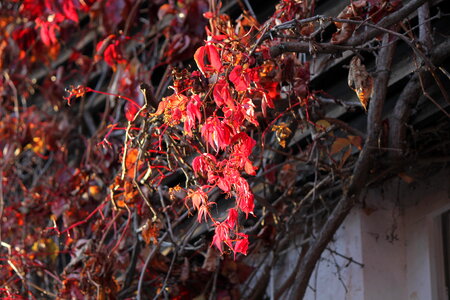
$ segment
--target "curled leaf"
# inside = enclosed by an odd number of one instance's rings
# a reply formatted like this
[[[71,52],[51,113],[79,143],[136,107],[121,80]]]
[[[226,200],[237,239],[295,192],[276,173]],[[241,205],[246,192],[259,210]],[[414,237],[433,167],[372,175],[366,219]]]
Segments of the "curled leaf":
[[[144,226],[141,234],[143,239],[147,245],[151,243],[156,244],[158,243],[158,238],[160,227],[158,223],[147,220],[146,224]]]
[[[358,98],[365,110],[367,110],[367,106],[372,93],[373,87],[373,80],[369,73],[367,72],[366,67],[362,64],[361,60],[358,56],[354,56],[351,61],[349,70],[348,79],[348,83],[349,87],[355,91]]]
[[[364,9],[368,3],[364,0],[360,0],[358,1],[354,1],[349,5],[343,9],[337,17],[339,19],[364,19],[365,17]],[[344,22],[335,22],[335,26],[338,28],[337,32],[332,35],[331,44],[341,44],[346,42],[352,35],[356,27],[355,24],[352,24]]]
[[[197,49],[194,55],[194,58],[201,72],[205,75],[211,71],[216,72],[220,72],[222,68],[222,65],[219,53],[215,45],[206,45]]]
[[[281,147],[285,148],[286,146],[286,139],[290,137],[292,134],[292,132],[286,123],[283,122],[278,125],[273,125],[272,130],[273,131],[275,131],[277,140]]]

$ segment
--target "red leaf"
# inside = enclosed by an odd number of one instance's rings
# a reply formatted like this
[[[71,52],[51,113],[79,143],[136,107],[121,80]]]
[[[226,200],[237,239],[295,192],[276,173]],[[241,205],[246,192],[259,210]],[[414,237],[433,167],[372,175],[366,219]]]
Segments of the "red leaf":
[[[66,0],[64,1],[63,2],[63,6],[62,6],[64,14],[67,18],[75,22],[76,23],[78,23],[79,20],[77,12],[76,7],[73,0]]]
[[[234,228],[235,225],[237,221],[238,215],[238,211],[235,209],[233,208],[229,210],[228,216],[226,220],[227,223],[230,228]]]
[[[45,21],[47,20],[36,19],[36,28],[40,28],[40,35],[41,39],[44,44],[45,45],[49,47],[53,44],[57,43],[56,32],[58,29],[59,31],[59,27],[56,23]]]
[[[234,255],[236,255],[236,253],[241,253],[245,255],[247,255],[249,243],[248,239],[248,235],[240,233],[242,234],[238,234],[244,238],[240,239],[236,242],[233,251],[234,249]]]
[[[268,97],[272,98],[270,99],[275,99],[277,98],[279,93],[278,90],[278,85],[279,83],[275,81],[274,82],[270,81],[265,81],[267,82],[262,83],[262,85],[267,92]]]
[[[43,1],[35,0],[24,0],[20,8],[20,13],[27,17],[32,18],[37,18],[43,15],[45,10],[45,7]]]
[[[19,27],[13,31],[12,36],[13,40],[17,43],[18,47],[22,50],[28,50],[32,45],[35,41],[37,34],[36,36],[36,31],[31,27]]]
[[[208,11],[207,13],[206,11],[203,15],[204,18],[209,19],[213,18],[214,16],[214,14],[212,12]]]
[[[133,121],[136,114],[139,110],[139,108],[135,105],[129,102],[127,102],[124,107],[126,119],[131,122],[132,121]]]
[[[230,245],[229,231],[230,229],[227,223],[223,222],[216,225],[215,234],[214,234],[211,246],[213,245],[222,253],[223,251],[222,246],[222,242],[224,242],[229,245]]]
[[[216,84],[214,87],[213,94],[214,100],[219,107],[223,107],[221,106],[226,105],[229,107],[233,107],[234,106],[234,102],[229,90],[229,85],[226,80],[222,79],[220,79]]]
[[[213,45],[207,45],[208,53],[208,57],[211,63],[211,65],[216,72],[220,72],[222,67],[220,56],[215,46]]]
[[[207,73],[206,72],[206,67],[204,62],[205,52],[205,47],[203,46],[197,49],[194,55],[194,59],[196,62],[198,67],[202,73],[203,74]]]
[[[200,173],[205,174],[209,172],[212,168],[215,164],[216,166],[217,162],[216,158],[212,155],[208,153],[205,153],[201,155],[194,158],[192,162],[192,167],[195,173]]]
[[[246,163],[245,161],[244,169],[247,174],[252,175],[256,175],[255,168],[251,162],[251,161],[247,159]]]
[[[202,115],[200,110],[202,103],[199,95],[195,95],[190,98],[190,99],[187,105],[186,110],[186,120],[184,124],[184,129],[188,136],[192,136],[192,128],[195,127],[196,121],[201,122],[202,118]]]
[[[219,73],[221,71],[222,67],[221,59],[216,47],[213,45],[207,45],[201,47],[197,49],[194,55],[194,58],[201,72],[206,76],[209,71],[215,72]],[[204,63],[206,59],[209,63]]]
[[[217,151],[220,149],[224,149],[230,144],[231,140],[230,136],[231,132],[228,126],[226,125],[215,116],[212,116],[207,119],[201,130],[201,134],[204,140],[210,144],[213,149]]]
[[[245,91],[249,87],[249,83],[245,76],[243,76],[242,72],[243,74],[242,66],[238,65],[234,67],[234,69],[230,72],[229,76],[229,80],[235,85],[235,89],[238,91]]]
[[[115,69],[117,64],[126,64],[127,62],[123,57],[122,50],[121,52],[120,44],[119,40],[110,37],[109,35],[107,38],[102,41],[99,42],[96,47],[97,55],[103,55],[103,58],[106,63],[114,69]],[[106,47],[104,43],[109,43]],[[102,51],[103,49],[103,53],[101,53]]]
[[[236,200],[240,209],[245,213],[248,218],[248,213],[253,213],[254,207],[254,196],[250,189],[248,182],[247,182],[244,178],[240,177],[236,180],[236,183],[234,184],[236,192],[237,193]]]
[[[274,104],[272,99],[267,93],[263,92],[262,95],[262,102],[261,104],[263,116],[267,116],[267,107],[272,108],[274,108]]]

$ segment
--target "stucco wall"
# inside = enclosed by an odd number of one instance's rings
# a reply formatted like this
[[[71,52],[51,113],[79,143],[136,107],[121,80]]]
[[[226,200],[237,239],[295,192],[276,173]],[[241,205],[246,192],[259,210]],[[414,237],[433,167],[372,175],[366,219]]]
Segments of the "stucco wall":
[[[435,300],[448,299],[444,286],[442,251],[442,243],[440,229],[440,215],[450,209],[450,177],[448,170],[435,175],[417,179],[413,183],[407,184],[397,177],[387,182],[381,187],[371,190],[367,195],[364,206],[353,210],[335,236],[335,240],[329,247],[336,253],[325,252],[310,281],[310,286],[305,299],[324,300],[332,299],[391,300],[405,299],[412,300]],[[363,264],[363,267],[338,255],[343,255]]]

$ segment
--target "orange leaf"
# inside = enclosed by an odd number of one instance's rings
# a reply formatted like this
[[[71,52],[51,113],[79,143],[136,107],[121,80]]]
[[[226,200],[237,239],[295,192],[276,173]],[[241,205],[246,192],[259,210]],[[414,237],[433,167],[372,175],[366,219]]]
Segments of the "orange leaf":
[[[360,136],[356,136],[350,135],[347,137],[351,144],[357,148],[357,149],[361,150],[362,148],[362,142],[363,142],[361,137]]]
[[[142,232],[142,236],[144,240],[147,245],[151,242],[154,244],[158,244],[159,226],[157,223],[149,221],[148,219],[147,221],[143,228]]]
[[[343,149],[344,148],[350,145],[350,141],[346,138],[337,138],[332,145],[331,148],[330,154],[332,155],[337,153]]]
[[[136,163],[138,159],[139,151],[138,149],[132,148],[134,149],[130,149],[127,151],[127,155],[125,161],[125,167],[127,171],[127,176],[134,178],[136,170],[137,172],[144,163],[145,162],[140,161],[138,162],[136,167]]]
[[[344,153],[341,158],[340,165],[341,169],[342,167],[345,163],[349,156],[351,155],[352,151],[351,147],[348,147]]]

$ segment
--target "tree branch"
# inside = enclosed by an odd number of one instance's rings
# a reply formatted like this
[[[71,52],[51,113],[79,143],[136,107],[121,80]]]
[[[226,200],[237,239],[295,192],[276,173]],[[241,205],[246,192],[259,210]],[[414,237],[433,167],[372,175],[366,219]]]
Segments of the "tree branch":
[[[389,36],[387,33],[383,38],[383,46],[378,55],[376,64],[377,70],[374,85],[374,94],[371,100],[368,112],[367,127],[367,135],[364,146],[359,156],[348,188],[326,222],[317,238],[308,250],[298,269],[297,284],[293,291],[291,299],[303,299],[311,275],[321,255],[348,214],[353,207],[368,177],[372,156],[380,129],[381,119],[381,115],[384,104],[393,56],[395,48],[395,43],[389,42]]]
[[[406,18],[423,4],[431,0],[413,0],[408,3],[403,7],[380,20],[377,24],[379,28],[387,28],[402,21],[402,20]],[[381,34],[383,32],[378,28],[372,28],[362,33],[357,35],[351,38],[347,41],[346,45],[359,45],[363,44],[368,41]]]
[[[352,23],[371,28],[350,38],[345,44],[337,45],[330,43],[318,43],[314,41],[304,42],[289,42],[281,43],[270,48],[270,53],[273,58],[286,52],[319,53],[339,53],[348,50],[371,51],[375,49],[371,47],[362,47],[363,44],[381,34],[387,32],[394,33],[387,28],[401,21],[409,15],[416,9],[428,0],[416,0],[409,3],[397,11],[385,17],[376,24],[368,23],[366,21],[362,21],[347,19],[341,19],[323,16],[315,16],[307,19],[291,21],[273,28],[276,30],[285,29],[300,24],[314,22],[319,20],[346,23]],[[402,38],[402,34],[396,34],[406,42],[408,42],[406,37]],[[413,46],[413,51],[417,52],[415,48]],[[418,54],[422,56],[420,52]]]
[[[421,68],[416,74],[414,74],[404,88],[398,99],[392,115],[389,122],[390,126],[389,141],[389,148],[401,149],[401,152],[391,153],[391,158],[398,158],[405,154],[405,142],[407,123],[411,115],[411,111],[416,105],[421,93],[420,77],[424,78],[425,81],[429,81],[430,77],[425,68]],[[438,65],[450,56],[450,41],[449,39],[435,47],[431,53],[431,61],[434,65]]]

